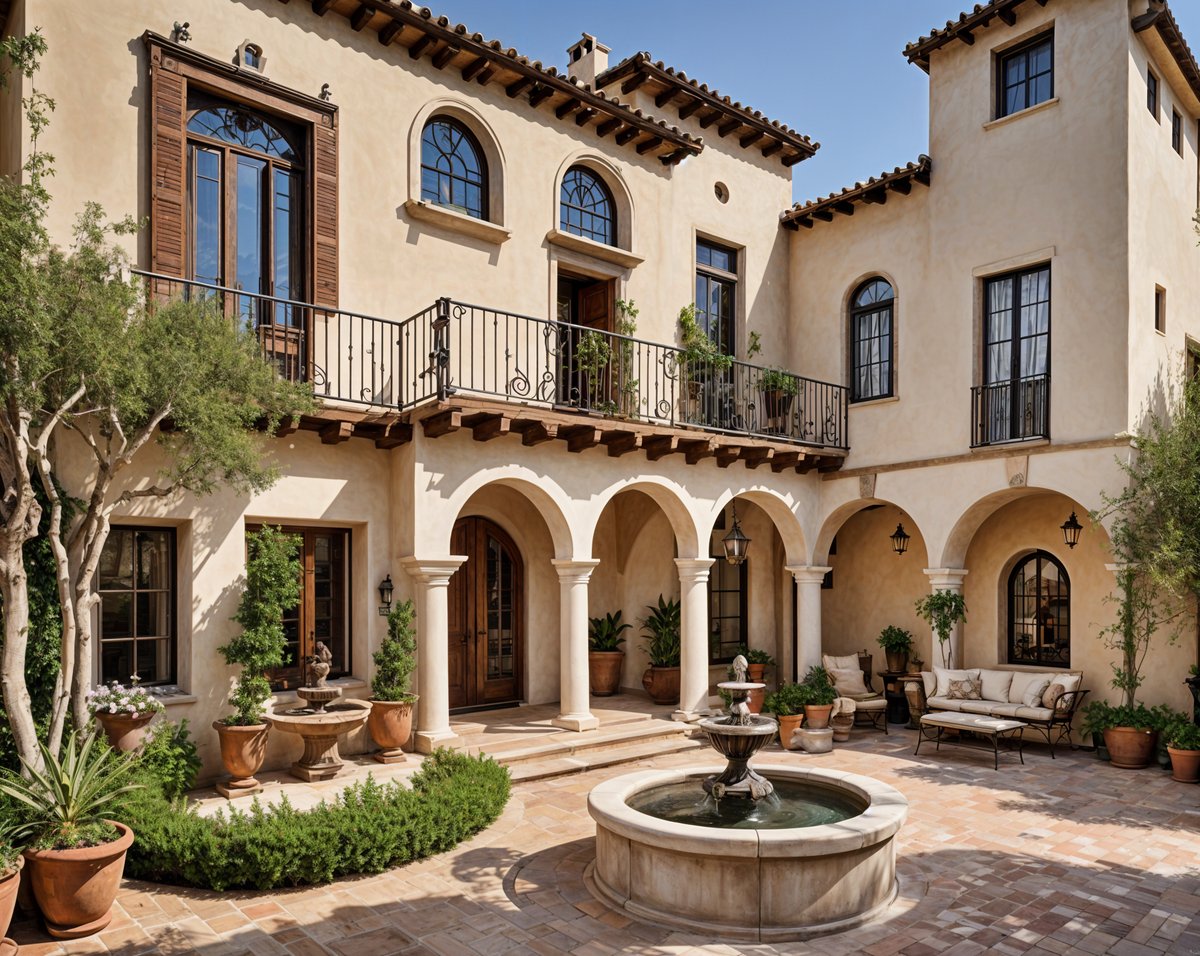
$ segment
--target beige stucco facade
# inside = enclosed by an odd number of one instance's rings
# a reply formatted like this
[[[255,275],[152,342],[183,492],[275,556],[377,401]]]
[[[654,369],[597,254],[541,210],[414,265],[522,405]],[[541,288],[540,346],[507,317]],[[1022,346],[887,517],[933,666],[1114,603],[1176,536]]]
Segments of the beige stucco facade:
[[[58,158],[50,229],[64,244],[82,203],[97,200],[113,215],[152,213],[147,30],[166,36],[174,19],[190,23],[188,53],[226,63],[247,37],[264,50],[269,82],[314,98],[328,82],[337,122],[337,305],[359,313],[406,320],[443,296],[553,322],[561,275],[615,280],[614,297],[637,302],[639,339],[676,344],[676,313],[694,297],[698,237],[736,249],[735,349],[743,357],[752,331],[762,335],[762,361],[823,382],[849,381],[849,298],[864,279],[881,275],[895,288],[892,397],[849,405],[848,454],[811,469],[752,467],[742,460],[619,452],[615,445],[523,441],[517,430],[483,441],[467,425],[432,438],[413,411],[411,439],[383,449],[358,437],[331,444],[305,428],[266,442],[282,478],[267,492],[137,504],[120,521],[176,527],[176,683],[169,714],[192,721],[210,777],[220,769],[212,722],[224,714],[231,675],[215,651],[231,636],[247,525],[265,522],[349,530],[346,691],[365,697],[383,625],[375,586],[391,574],[398,599],[417,599],[420,635],[418,746],[452,742],[447,691],[447,594],[465,559],[451,548],[456,520],[483,517],[512,539],[523,567],[517,700],[531,705],[561,700],[563,726],[590,729],[583,618],[618,610],[635,623],[661,594],[684,601],[681,718],[703,711],[726,665],[710,663],[707,579],[733,501],[751,545],[743,607],[749,643],[779,660],[774,679],[788,679],[826,653],[874,650],[877,633],[891,623],[915,631],[919,657],[933,663],[937,649],[912,604],[932,587],[963,587],[969,615],[955,646],[970,666],[1007,666],[1007,578],[1019,558],[1041,549],[1060,559],[1071,583],[1070,667],[1085,672],[1093,697],[1116,698],[1098,631],[1112,618],[1106,532],[1085,517],[1120,486],[1128,439],[1181,367],[1186,338],[1200,339],[1200,271],[1194,231],[1199,100],[1157,34],[1132,31],[1146,0],[1024,2],[1013,26],[995,20],[970,43],[948,42],[929,56],[931,181],[800,230],[779,221],[791,201],[791,171],[749,136],[719,135],[720,123],[704,110],[659,107],[646,88],[605,91],[703,141],[704,149],[673,165],[557,112],[435,62],[352,22],[353,4],[336,3],[321,17],[308,4],[261,0],[115,0],[82,31],[70,3],[14,2],[7,29],[41,28],[50,49],[36,84],[58,103],[43,146]],[[972,448],[971,390],[982,381],[983,283],[990,276],[1044,263],[1052,270],[1050,439]],[[420,202],[420,136],[433,116],[452,116],[477,138],[488,165],[487,222]],[[995,55],[1054,29],[1054,98],[1010,117],[992,119]],[[611,190],[618,218],[615,252],[558,230],[559,184],[573,164],[593,170]],[[1198,653],[1192,636],[1150,655],[1143,698],[1184,707],[1183,677]],[[646,660],[636,628],[628,635],[621,687],[639,693]],[[11,170],[23,153],[10,98],[4,105],[0,157]],[[1146,68],[1163,78],[1159,123],[1145,109]],[[1086,525],[1077,548],[1065,548],[1059,526],[1075,510]],[[493,347],[482,333],[454,345],[485,365]],[[268,761],[284,765],[300,745],[276,733]],[[1167,291],[1166,334],[1154,331],[1154,287]],[[899,522],[912,534],[907,554],[896,556],[888,537]],[[1170,147],[1170,109],[1183,114],[1182,156]],[[147,233],[128,248],[136,266],[151,266]],[[64,444],[63,461],[84,470],[81,450]],[[146,482],[156,469],[148,459],[128,481]],[[608,430],[620,423],[580,415]],[[705,436],[680,426],[681,441]],[[87,62],[89,83],[70,65]]]

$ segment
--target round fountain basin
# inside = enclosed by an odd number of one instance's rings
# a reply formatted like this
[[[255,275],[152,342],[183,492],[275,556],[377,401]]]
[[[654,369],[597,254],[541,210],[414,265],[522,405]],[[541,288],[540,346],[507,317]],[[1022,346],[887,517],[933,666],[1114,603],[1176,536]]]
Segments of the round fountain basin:
[[[758,827],[744,825],[744,818],[725,825],[663,819],[637,808],[665,800],[684,787],[694,795],[693,808],[703,795],[702,782],[713,770],[694,768],[633,773],[602,783],[590,792],[587,807],[597,826],[596,858],[590,872],[590,884],[600,897],[633,917],[734,939],[765,941],[795,940],[851,928],[876,916],[892,902],[896,892],[894,836],[907,815],[907,799],[894,788],[868,777],[832,770],[767,765],[756,769],[777,788],[793,795],[797,826]],[[834,815],[844,818],[820,822],[821,804],[835,805]],[[752,817],[760,808],[743,804],[743,810]]]
[[[834,824],[861,814],[866,807],[863,802],[845,791],[807,782],[777,779],[773,795],[757,801],[748,801],[743,798],[715,799],[701,791],[698,795],[691,779],[642,790],[630,797],[627,803],[631,808],[661,820],[703,827],[743,829],[772,829],[803,828]]]

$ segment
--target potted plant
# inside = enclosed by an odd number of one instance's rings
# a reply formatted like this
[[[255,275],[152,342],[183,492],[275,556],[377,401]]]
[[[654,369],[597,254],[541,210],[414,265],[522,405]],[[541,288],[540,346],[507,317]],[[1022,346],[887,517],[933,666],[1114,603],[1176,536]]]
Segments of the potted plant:
[[[834,702],[830,718],[830,725],[833,730],[833,740],[837,742],[844,742],[849,740],[855,720],[856,703],[853,699],[845,697],[837,697]]]
[[[131,678],[131,686],[127,688],[115,681],[106,686],[102,685],[88,693],[88,709],[104,731],[111,746],[119,751],[126,752],[137,750],[142,746],[150,723],[156,715],[165,709],[161,701],[139,686],[139,678],[135,674]]]
[[[1084,733],[1101,734],[1112,765],[1124,769],[1141,769],[1149,765],[1154,757],[1163,723],[1161,716],[1142,705],[1112,705],[1102,701],[1093,701],[1084,708]]]
[[[579,402],[584,409],[612,415],[617,409],[616,404],[609,398],[606,373],[610,367],[613,356],[607,335],[599,331],[589,330],[580,336],[574,347],[574,358],[575,368],[581,382]]]
[[[618,339],[616,372],[617,376],[616,391],[619,397],[619,414],[628,418],[638,418],[640,409],[640,381],[635,375],[637,368],[637,342],[632,338],[637,330],[637,318],[639,311],[633,300],[617,299],[616,304],[619,315],[616,325],[616,334],[622,338]]]
[[[774,666],[776,662],[772,656],[764,650],[742,646],[738,652],[747,659],[747,679],[752,682],[764,683],[766,668]],[[761,713],[765,700],[765,687],[750,692],[749,706],[752,713]]]
[[[15,802],[17,824],[13,837],[25,844],[26,876],[49,933],[56,938],[73,939],[101,931],[109,924],[133,832],[127,825],[105,818],[105,813],[121,795],[138,787],[127,780],[135,758],[98,744],[94,729],[81,740],[72,732],[59,757],[39,743],[44,770],[22,761],[22,776],[7,770],[0,777],[0,793]]]
[[[13,845],[7,834],[0,833],[0,953],[4,956],[15,956],[17,949],[16,943],[6,937],[15,905],[21,878],[21,870],[24,861],[22,856]]]
[[[1187,783],[1200,783],[1200,728],[1190,720],[1181,719],[1173,722],[1166,732],[1167,750],[1171,759],[1172,777],[1177,781]]]
[[[952,630],[957,624],[966,620],[966,606],[962,593],[948,590],[938,590],[917,600],[915,606],[917,612],[933,629],[938,639],[943,664],[947,668],[954,667],[952,648],[949,641]]]
[[[808,729],[824,729],[828,727],[834,702],[837,698],[837,693],[828,670],[818,665],[810,667],[803,681],[807,695],[804,707],[805,724]]]
[[[649,667],[643,675],[643,686],[656,704],[670,704],[678,701],[680,692],[681,620],[681,608],[679,600],[665,601],[660,593],[657,606],[648,606],[649,613],[641,623],[649,639],[643,646],[649,657]]]
[[[414,705],[419,697],[410,692],[417,645],[414,625],[415,609],[411,599],[393,605],[387,617],[387,633],[374,655],[375,670],[372,680],[372,706],[368,716],[368,728],[373,740],[382,748],[373,755],[376,761],[386,764],[402,762],[406,759],[403,749],[411,734]]]
[[[268,726],[265,722],[265,705],[272,694],[267,672],[284,664],[286,640],[282,617],[285,610],[296,605],[300,597],[301,567],[297,555],[301,540],[270,526],[264,526],[257,532],[247,535],[247,562],[244,588],[235,621],[241,625],[241,633],[217,649],[228,664],[241,666],[241,674],[230,697],[233,713],[212,725],[219,735],[222,760],[232,779],[217,784],[217,791],[230,798],[256,792],[262,788],[254,776],[265,760]]]
[[[794,683],[784,683],[774,692],[767,695],[764,704],[765,709],[774,715],[779,723],[779,733],[781,745],[788,750],[794,749],[791,744],[793,734],[800,726],[804,718],[805,706],[809,698],[807,685]]]
[[[626,630],[631,628],[631,624],[622,622],[622,611],[589,619],[589,683],[591,693],[596,696],[612,696],[619,689],[624,657],[624,652],[620,646],[625,640],[621,635]]]
[[[892,673],[902,673],[906,672],[909,654],[913,645],[913,638],[912,633],[895,625],[889,625],[879,635],[877,642],[884,650],[886,655],[888,671]]]
[[[793,401],[799,390],[799,380],[791,373],[776,367],[763,370],[758,384],[762,392],[764,413],[765,417],[770,420],[785,418],[789,415]]]
[[[704,384],[712,380],[714,372],[720,372],[729,369],[732,363],[732,357],[721,352],[718,345],[698,323],[696,305],[692,303],[685,306],[680,310],[678,318],[681,352],[679,357],[682,394],[694,404],[701,401]],[[689,418],[694,421],[697,416],[693,413]]]

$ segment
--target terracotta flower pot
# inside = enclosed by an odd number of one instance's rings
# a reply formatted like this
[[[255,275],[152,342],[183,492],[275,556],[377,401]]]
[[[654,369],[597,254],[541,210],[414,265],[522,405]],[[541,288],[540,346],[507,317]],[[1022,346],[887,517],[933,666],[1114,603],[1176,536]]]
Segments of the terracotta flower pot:
[[[645,671],[642,681],[643,686],[654,703],[662,705],[679,703],[680,685],[680,667],[662,667],[652,666]]]
[[[752,714],[760,714],[764,704],[766,692],[765,687],[750,691],[748,705]],[[763,664],[749,663],[747,667],[747,679],[751,682],[763,682],[767,665]]]
[[[133,831],[123,824],[108,820],[121,832],[118,839],[98,846],[63,850],[25,850],[28,878],[50,935],[62,939],[72,939],[94,934],[104,929],[112,919],[111,909],[118,891],[125,864],[126,854],[134,839]]]
[[[223,766],[231,775],[231,780],[217,785],[217,790],[228,798],[258,792],[262,785],[253,777],[265,760],[269,726],[265,724],[242,726],[227,725],[219,720],[211,725],[218,733]]]
[[[849,741],[854,723],[854,714],[848,714],[830,718],[830,725],[833,731],[833,740],[839,742]]]
[[[589,668],[589,686],[592,695],[604,697],[614,695],[619,689],[624,657],[624,651],[590,651],[588,656]]]
[[[371,737],[381,749],[372,756],[376,761],[385,764],[398,763],[406,760],[406,756],[402,748],[411,735],[415,698],[411,700],[393,701],[371,700],[371,709],[368,715],[367,724]]]
[[[7,956],[17,953],[16,944],[12,941],[4,938],[11,921],[21,880],[21,870],[24,864],[24,857],[17,857],[16,867],[6,875],[0,876],[0,954]]]
[[[1171,758],[1172,776],[1175,781],[1186,783],[1195,783],[1200,782],[1200,750],[1181,750],[1168,746],[1167,751]],[[0,907],[0,918],[4,915]]]
[[[833,707],[832,703],[829,705],[805,705],[805,726],[811,730],[828,728],[830,724],[830,717]]]
[[[885,650],[888,671],[892,673],[905,673],[908,665],[908,651],[900,650],[901,651]]]
[[[1113,727],[1103,730],[1105,745],[1109,752],[1112,765],[1124,769],[1140,769],[1149,765],[1157,748],[1158,732],[1149,729],[1128,727]]]
[[[135,715],[97,711],[94,716],[106,735],[111,747],[122,752],[131,752],[137,750],[142,746],[150,724],[154,717],[154,713]]]
[[[792,738],[795,731],[800,727],[804,717],[801,713],[800,714],[790,715],[775,716],[779,723],[779,728],[780,742],[782,747],[787,750],[799,749],[792,744]]]

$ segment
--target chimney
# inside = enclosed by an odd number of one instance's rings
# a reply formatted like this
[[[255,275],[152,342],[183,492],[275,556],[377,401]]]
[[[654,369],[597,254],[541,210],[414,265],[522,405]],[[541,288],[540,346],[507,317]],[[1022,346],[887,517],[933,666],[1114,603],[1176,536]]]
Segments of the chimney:
[[[600,43],[595,36],[583,32],[582,39],[568,48],[568,75],[587,85],[594,87],[596,77],[608,69],[608,55],[611,49]]]

